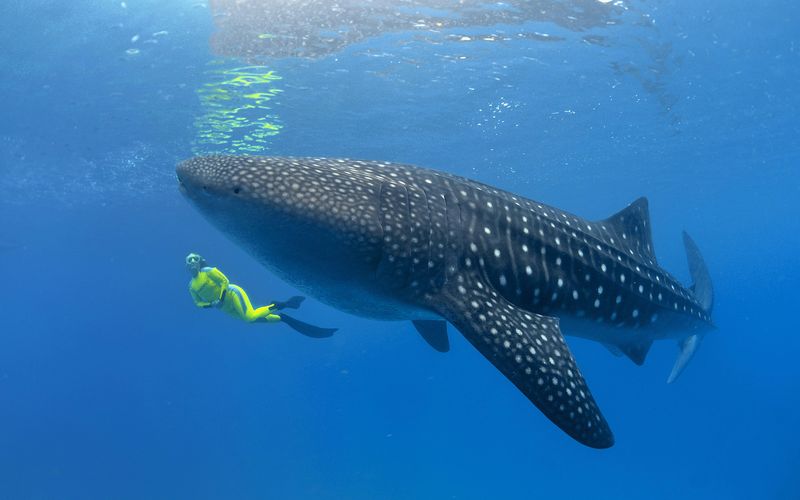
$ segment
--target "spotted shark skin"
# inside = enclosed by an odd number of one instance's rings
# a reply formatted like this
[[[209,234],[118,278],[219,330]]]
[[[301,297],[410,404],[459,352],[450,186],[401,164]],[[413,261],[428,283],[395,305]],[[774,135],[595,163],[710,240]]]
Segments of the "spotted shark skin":
[[[321,158],[208,156],[189,159],[176,168],[182,191],[201,213],[273,271],[302,290],[335,307],[361,316],[389,320],[412,320],[425,339],[441,352],[448,348],[443,320],[447,320],[548,418],[577,441],[594,448],[612,447],[615,439],[562,336],[562,326],[570,325],[567,332],[601,342],[641,364],[653,340],[671,338],[687,346],[673,371],[674,379],[694,352],[703,333],[711,327],[711,282],[698,251],[689,265],[700,291],[686,288],[657,265],[651,239],[647,202],[643,197],[605,221],[590,221],[569,213],[466,178],[414,166],[384,162]]]

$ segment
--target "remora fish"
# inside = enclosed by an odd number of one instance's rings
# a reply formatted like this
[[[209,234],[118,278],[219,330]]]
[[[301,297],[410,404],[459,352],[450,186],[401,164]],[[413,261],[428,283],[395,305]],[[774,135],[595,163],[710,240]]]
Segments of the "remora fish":
[[[561,330],[601,342],[641,364],[653,340],[673,337],[682,349],[669,380],[674,380],[692,356],[704,332],[711,326],[712,287],[708,271],[693,241],[683,234],[694,285],[686,289],[657,264],[653,251],[647,204],[643,197],[607,220],[589,221],[563,211],[478,182],[432,170],[394,163],[320,158],[210,156],[191,159],[176,167],[181,189],[202,213],[274,272],[307,293],[339,309],[362,316],[387,320],[410,320],[434,349],[448,350],[446,319],[556,425],[582,444],[598,448],[612,447],[614,439],[564,340]]]

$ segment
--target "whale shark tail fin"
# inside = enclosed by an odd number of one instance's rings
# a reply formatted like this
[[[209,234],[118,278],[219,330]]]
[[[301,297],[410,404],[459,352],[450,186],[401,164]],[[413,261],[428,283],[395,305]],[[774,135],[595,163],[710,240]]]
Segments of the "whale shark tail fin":
[[[693,284],[689,287],[698,302],[709,314],[713,307],[713,288],[710,276],[704,260],[696,244],[687,233],[683,231],[683,238],[690,272]],[[679,341],[679,354],[666,383],[671,383],[675,381],[685,368],[696,352],[703,338],[702,334],[694,334]]]
[[[682,372],[694,355],[702,339],[702,335],[698,334],[694,334],[678,342],[680,351],[671,371],[666,383],[670,384],[674,382]]]
[[[684,230],[683,237],[690,272],[693,283],[690,287],[700,305],[708,312],[711,312],[713,305],[713,288],[710,276],[704,260],[697,246],[690,236]]]

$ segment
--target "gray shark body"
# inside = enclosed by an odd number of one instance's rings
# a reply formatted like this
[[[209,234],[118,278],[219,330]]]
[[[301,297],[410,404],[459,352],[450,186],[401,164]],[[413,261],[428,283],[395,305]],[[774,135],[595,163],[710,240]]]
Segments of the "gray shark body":
[[[307,293],[342,310],[375,319],[412,320],[425,339],[438,350],[448,350],[444,319],[452,324],[555,424],[581,443],[600,448],[613,445],[613,436],[562,337],[562,332],[595,340],[641,364],[653,340],[675,338],[682,350],[669,381],[685,367],[711,323],[712,290],[708,273],[693,241],[684,236],[695,286],[687,289],[657,265],[653,250],[646,199],[642,198],[608,219],[592,222],[566,212],[469,179],[409,165],[342,159],[220,156],[194,158],[177,166],[182,190],[204,215],[280,276]]]

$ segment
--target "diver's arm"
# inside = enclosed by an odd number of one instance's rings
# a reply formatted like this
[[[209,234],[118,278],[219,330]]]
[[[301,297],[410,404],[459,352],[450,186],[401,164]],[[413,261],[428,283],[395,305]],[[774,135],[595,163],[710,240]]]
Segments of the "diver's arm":
[[[221,294],[228,284],[228,279],[218,268],[204,267],[194,275],[189,284],[189,288],[190,294],[197,307],[204,308],[212,307],[218,304]]]
[[[229,280],[218,268],[214,267],[215,268],[204,268],[203,270],[206,274],[208,278],[221,288],[227,287]]]
[[[202,308],[208,308],[212,306],[212,304],[203,300],[190,284],[189,290],[192,298],[196,306]]]

